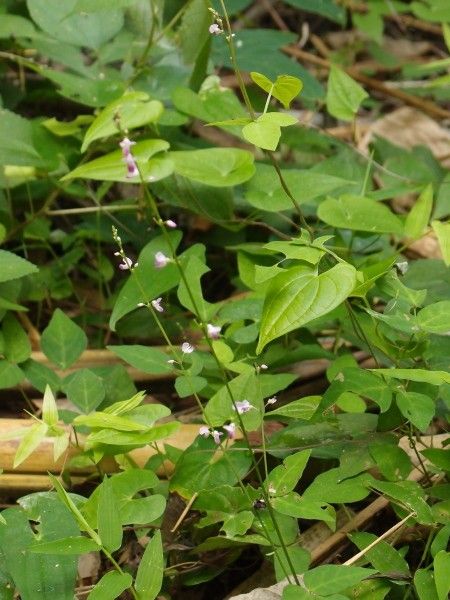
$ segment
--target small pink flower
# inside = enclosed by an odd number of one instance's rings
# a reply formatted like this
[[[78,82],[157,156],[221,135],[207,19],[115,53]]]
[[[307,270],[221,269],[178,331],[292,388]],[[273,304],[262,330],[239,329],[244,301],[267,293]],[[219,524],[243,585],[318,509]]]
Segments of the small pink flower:
[[[199,428],[199,435],[206,438],[209,437],[210,433],[210,429],[206,426],[203,426]]]
[[[167,227],[172,228],[177,228],[177,223],[174,221],[170,219],[169,219],[164,222]]]
[[[161,306],[162,298],[163,297],[160,297],[156,299],[151,301],[151,303],[154,309],[158,312],[164,312],[164,308]]]
[[[240,414],[244,414],[255,408],[255,407],[250,404],[248,400],[245,400],[241,401],[237,401],[235,402],[235,406],[233,406],[233,409],[237,411],[239,415]]]
[[[223,429],[225,429],[227,433],[227,437],[230,439],[235,439],[236,430],[236,426],[233,422],[231,423],[223,426]]]
[[[223,32],[222,31],[217,23],[214,23],[210,25],[209,29],[209,33],[217,35],[218,35]]]
[[[163,253],[159,251],[155,254],[154,259],[154,264],[155,268],[164,268],[170,261],[169,257],[168,257]]]
[[[122,258],[123,262],[120,264],[119,265],[119,269],[124,270],[129,270],[133,268],[133,261],[129,258],[125,256],[123,257]]]
[[[218,445],[220,444],[220,438],[223,434],[223,433],[216,430],[213,430],[211,434],[213,438],[215,443]]]
[[[193,352],[194,352],[194,346],[193,346],[187,342],[184,342],[181,346],[181,350],[183,354],[189,354]]]
[[[129,178],[135,177],[135,176],[139,175],[139,171],[133,155],[131,153],[126,156],[125,160],[127,168],[127,173],[126,177]]]
[[[128,139],[130,138],[125,137],[119,144],[122,150],[122,153],[125,159],[130,153],[131,151],[131,146],[135,145],[137,143]]]
[[[215,326],[209,323],[207,325],[207,334],[208,338],[215,340],[219,339],[221,330],[221,326]]]

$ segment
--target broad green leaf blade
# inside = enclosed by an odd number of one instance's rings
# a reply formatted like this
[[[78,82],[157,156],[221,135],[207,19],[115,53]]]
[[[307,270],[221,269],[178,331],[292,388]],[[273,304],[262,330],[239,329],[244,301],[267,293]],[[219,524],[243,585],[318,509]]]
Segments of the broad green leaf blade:
[[[272,502],[274,509],[279,513],[297,518],[309,520],[319,520],[329,524],[333,528],[335,527],[336,517],[334,508],[329,505],[325,502],[318,500],[312,500],[305,498],[294,492],[290,492],[284,496],[274,498]]]
[[[321,401],[321,396],[309,396],[293,401],[265,414],[270,416],[277,415],[295,419],[309,420],[314,414]]]
[[[343,26],[346,24],[346,12],[345,5],[341,5],[335,2],[335,0],[285,0],[286,3],[298,9],[323,16]]]
[[[179,376],[175,381],[175,388],[177,393],[180,398],[184,398],[192,395],[200,391],[208,385],[208,381],[204,377],[196,376],[192,376],[185,374],[187,375]]]
[[[450,552],[439,551],[434,558],[434,563],[435,584],[439,600],[446,600],[450,591]]]
[[[148,432],[125,432],[113,430],[103,429],[95,433],[90,434],[88,438],[89,444],[99,444],[123,446],[133,446],[137,447],[146,445],[159,440],[172,436],[180,427],[180,423],[174,421],[167,423],[153,426]]]
[[[176,173],[189,179],[215,187],[223,187],[237,185],[246,181],[251,178],[255,171],[253,155],[249,152],[244,150],[233,148],[212,148],[190,151],[180,151],[170,152],[169,157],[174,161],[174,169]]]
[[[86,348],[88,343],[87,337],[83,330],[77,325],[61,310],[57,307],[48,325],[42,334],[41,341],[41,348],[45,355],[55,364],[64,369],[70,367],[79,357]]]
[[[450,373],[443,371],[429,371],[425,369],[399,369],[394,368],[390,369],[371,369],[374,373],[385,378],[403,379],[418,382],[439,386],[445,383],[450,383]]]
[[[42,440],[46,435],[49,427],[44,423],[38,422],[31,426],[28,432],[23,436],[16,453],[14,460],[13,468],[15,468],[23,462],[39,445]]]
[[[367,577],[375,573],[374,569],[367,569],[358,567],[339,565],[322,565],[304,573],[304,577],[303,575],[305,587],[316,594],[324,594],[329,596],[330,592],[335,593],[343,592],[348,588],[358,583]]]
[[[135,583],[135,587],[139,600],[154,600],[158,594],[162,586],[164,562],[161,533],[158,529],[149,542],[141,559],[137,573]]]
[[[156,100],[150,100],[149,96],[144,92],[132,92],[126,94],[108,105],[95,119],[86,132],[84,140],[80,152],[84,152],[93,141],[102,138],[108,137],[119,133],[115,119],[117,115],[120,115],[120,125],[123,130],[130,130],[158,120],[163,111],[163,107],[162,103]]]
[[[350,195],[344,195],[338,198],[328,198],[318,206],[318,217],[327,224],[338,228],[377,233],[393,233],[401,235],[403,232],[403,227],[399,218],[392,213],[388,207],[379,202],[368,198]]]
[[[446,265],[450,267],[450,223],[442,223],[436,220],[431,223],[438,239],[443,259]]]
[[[250,73],[250,75],[253,81],[261,88],[269,94],[269,93],[283,104],[284,108],[289,108],[291,102],[301,91],[303,87],[302,81],[298,78],[288,75],[278,75],[274,83],[264,75],[254,71]]]
[[[104,400],[106,392],[105,386],[102,379],[89,369],[79,369],[65,381],[63,388],[71,402],[73,402],[79,409],[85,413],[89,413],[96,408]]]
[[[66,175],[60,181],[64,181],[76,178],[90,179],[104,181],[112,181],[126,183],[141,183],[141,176],[127,177],[127,169],[123,159],[122,151],[120,149],[103,156],[82,164]],[[173,164],[166,154],[161,154],[170,147],[167,141],[156,139],[152,139],[139,142],[132,147],[133,154],[143,179],[146,182],[154,182],[169,176],[173,171]],[[153,158],[155,154],[161,155]]]
[[[440,302],[429,304],[420,311],[417,316],[417,322],[421,329],[430,333],[441,335],[448,335],[450,331],[450,300],[445,300]]]
[[[292,267],[274,278],[269,285],[264,305],[260,331],[260,337],[256,353],[260,354],[264,347],[271,341],[304,325],[310,321],[326,314],[335,308],[348,297],[354,287],[356,280],[356,271],[353,266],[346,264],[338,264],[331,269],[319,275],[312,274],[301,267]]]
[[[98,533],[103,545],[109,552],[113,552],[119,549],[122,543],[122,538],[123,534],[121,520],[120,520],[118,503],[110,480],[106,476],[100,487],[99,498],[97,522],[98,522]]]
[[[326,101],[328,112],[337,119],[352,121],[357,112],[361,103],[368,95],[364,89],[342,70],[332,64],[330,71],[328,82]]]
[[[0,250],[0,283],[20,278],[38,272],[38,268],[30,262],[8,251]]]
[[[414,518],[420,523],[431,525],[435,522],[430,508],[425,499],[425,493],[422,487],[416,482],[407,480],[403,481],[392,482],[373,480],[370,486],[389,496],[395,501],[412,513],[414,513]]]
[[[433,187],[430,182],[418,198],[408,214],[405,221],[404,230],[406,236],[413,239],[418,239],[425,233],[430,217],[433,206]]]
[[[205,300],[203,295],[201,281],[202,276],[211,270],[208,267],[205,263],[204,252],[204,248],[202,245],[201,258],[193,254],[183,265],[184,277],[180,281],[177,292],[178,298],[181,304],[199,318],[203,322],[208,322],[215,309],[214,305]],[[186,286],[185,281],[188,282],[189,288]]]
[[[73,536],[47,542],[41,542],[34,544],[30,547],[30,552],[47,554],[68,555],[81,555],[81,554],[100,550],[100,546],[95,543],[91,538],[80,536]]]
[[[407,419],[416,427],[421,431],[425,432],[435,414],[436,406],[432,399],[424,394],[414,392],[400,391],[396,397],[397,406],[402,414]]]
[[[409,569],[408,564],[398,551],[385,541],[380,541],[375,545],[364,554],[376,570],[385,574],[394,572],[409,575]],[[365,532],[359,532],[348,535],[353,543],[355,543],[359,550],[362,550],[377,540],[377,535]]]
[[[24,379],[24,374],[22,370],[15,364],[11,363],[6,360],[0,359],[0,389],[2,389],[16,386],[19,383]]]
[[[12,313],[7,313],[3,319],[2,325],[3,341],[3,353],[6,359],[12,363],[21,363],[29,359],[31,354],[31,344],[28,336],[16,318]]]
[[[117,598],[127,589],[131,586],[133,581],[131,575],[127,573],[120,573],[117,571],[109,571],[100,579],[90,593],[89,592],[88,600],[113,600]]]
[[[242,130],[243,137],[249,142],[260,148],[267,150],[274,151],[277,147],[281,134],[280,128],[277,124],[269,122],[260,122],[256,121],[244,126]]]
[[[283,464],[276,467],[272,470],[267,479],[266,484],[267,489],[270,489],[271,495],[282,496],[293,490],[297,484],[301,477],[311,454],[311,450],[303,450],[287,457],[283,460]]]
[[[415,590],[418,596],[419,600],[439,600],[436,589],[434,573],[432,571],[424,569],[418,569],[414,576],[414,584]]]
[[[75,418],[72,423],[75,425],[84,425],[91,428],[103,428],[112,429],[120,431],[142,431],[147,429],[146,425],[135,422],[130,419],[116,415],[99,412],[95,412],[88,415],[81,415]]]
[[[139,345],[126,345],[124,346],[107,346],[107,348],[126,362],[137,369],[146,373],[157,374],[169,373],[173,370],[172,366],[168,364],[169,356],[160,350],[151,347]]]

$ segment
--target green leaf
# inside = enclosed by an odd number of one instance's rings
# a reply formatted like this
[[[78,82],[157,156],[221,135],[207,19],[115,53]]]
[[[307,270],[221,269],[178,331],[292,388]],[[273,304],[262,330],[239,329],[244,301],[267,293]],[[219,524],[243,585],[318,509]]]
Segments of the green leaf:
[[[154,600],[158,594],[162,586],[164,561],[161,535],[161,533],[158,529],[147,545],[144,553],[141,559],[137,573],[135,583],[135,587],[139,600]]]
[[[169,356],[158,349],[146,346],[138,345],[127,345],[123,346],[108,346],[106,347],[127,363],[145,373],[158,374],[168,373],[173,371],[173,367],[168,362]]]
[[[79,555],[90,552],[100,550],[100,546],[95,543],[91,538],[80,536],[73,536],[46,542],[41,542],[33,544],[30,548],[30,552],[37,553],[63,555]]]
[[[327,224],[338,228],[377,233],[395,233],[400,235],[403,231],[403,227],[399,218],[392,213],[388,207],[379,202],[360,196],[344,195],[338,198],[328,198],[318,206],[318,217]]]
[[[407,237],[414,239],[418,239],[425,233],[430,217],[433,206],[433,187],[430,182],[423,191],[407,215],[404,227],[404,232]]]
[[[59,419],[57,406],[55,398],[51,389],[48,384],[45,389],[42,408],[42,419],[45,424],[50,427],[56,425]]]
[[[414,576],[414,584],[419,600],[440,600],[438,597],[435,584],[435,578],[433,572],[425,569],[418,569]]]
[[[349,296],[355,284],[356,278],[356,270],[349,264],[338,264],[331,269],[319,275],[313,274],[307,271],[302,267],[293,267],[272,279],[266,294],[260,330],[260,339],[256,351],[258,355],[269,342],[304,325],[310,321],[326,314],[335,308]]]
[[[342,503],[355,502],[365,499],[369,493],[367,486],[372,480],[369,474],[363,473],[359,475],[342,480],[341,476],[341,472],[339,468],[334,468],[318,475],[305,491],[302,498],[309,500],[332,503]]]
[[[178,395],[181,398],[187,397],[199,392],[208,385],[208,381],[204,378],[199,376],[191,376],[187,374],[176,378],[175,383],[175,388]]]
[[[249,142],[260,148],[272,151],[276,150],[281,134],[280,128],[277,124],[269,122],[262,122],[256,121],[243,126],[242,133],[243,137]]]
[[[450,472],[450,455],[447,449],[432,448],[429,448],[421,451],[421,453],[432,463],[440,469]]]
[[[113,488],[109,479],[106,476],[100,486],[97,521],[98,523],[98,533],[103,545],[109,552],[113,552],[117,550],[121,547],[123,534],[122,527],[117,500],[115,496]]]
[[[254,514],[250,511],[242,511],[235,514],[231,514],[227,516],[224,520],[222,528],[221,528],[228,537],[234,537],[240,535],[245,535],[250,528],[254,520]]]
[[[101,428],[112,429],[120,431],[143,431],[147,429],[146,425],[135,422],[128,418],[102,412],[94,412],[87,415],[79,415],[71,422],[75,425],[84,425],[91,428]]]
[[[430,508],[425,499],[425,492],[417,482],[407,480],[407,481],[388,482],[373,480],[371,486],[377,490],[387,495],[411,512],[415,513],[414,517],[419,523],[431,525],[435,522]]]
[[[369,448],[369,452],[376,463],[379,470],[386,479],[391,480],[406,479],[412,468],[411,461],[407,453],[399,447],[391,444],[383,443],[374,443]]]
[[[328,82],[326,101],[328,112],[337,119],[352,121],[362,102],[368,95],[364,89],[342,70],[334,65],[332,65],[330,71]]]
[[[346,12],[345,7],[338,4],[333,0],[285,0],[286,3],[298,9],[323,16],[341,25],[345,25],[346,19]]]
[[[449,575],[450,571],[450,553],[445,551],[441,551],[436,554],[433,563],[434,567],[435,583],[437,594],[439,600],[445,600],[448,598],[448,594],[450,590],[450,579]]]
[[[365,555],[375,569],[381,573],[390,573],[394,572],[409,575],[409,569],[408,564],[398,551],[393,548],[390,544],[384,541],[379,541],[376,545],[367,551]],[[373,542],[377,540],[377,535],[364,532],[357,532],[349,535],[352,542],[357,545],[358,549],[362,550],[368,546]]]
[[[67,383],[64,383],[64,389],[69,399],[81,410],[85,413],[89,413],[100,405],[104,399],[106,391],[102,379],[96,375],[90,369],[80,369],[72,375]]]
[[[3,389],[16,386],[19,383],[24,379],[24,374],[20,368],[16,365],[0,358],[0,389]]]
[[[322,565],[306,572],[303,576],[304,583],[307,589],[317,594],[323,594],[327,596],[344,591],[349,587],[355,585],[370,575],[374,574],[374,570],[357,567],[340,565]]]
[[[318,500],[312,500],[305,498],[294,492],[291,492],[286,495],[274,498],[272,501],[273,508],[279,513],[301,519],[312,520],[320,520],[329,524],[333,528],[335,527],[336,517],[334,509],[325,502]]]
[[[436,407],[432,399],[424,394],[413,392],[400,391],[396,397],[397,406],[402,414],[407,419],[422,432],[425,432],[435,414]]]
[[[43,394],[47,385],[49,385],[56,394],[60,387],[60,380],[57,374],[50,368],[32,359],[30,359],[20,365],[23,372],[23,376],[38,390]]]
[[[27,4],[30,15],[35,23],[44,31],[52,37],[65,43],[89,48],[98,49],[108,40],[118,33],[123,25],[123,13],[120,9],[116,10],[110,5],[107,10],[87,13],[76,11],[77,0],[68,0],[64,2],[57,0],[27,0]]]
[[[133,155],[135,159],[140,172],[141,173],[131,178],[127,176],[127,169],[123,159],[122,150],[117,150],[105,155],[83,164],[61,178],[61,182],[77,178],[90,179],[104,181],[112,181],[126,183],[141,183],[141,178],[146,182],[154,182],[169,176],[173,171],[173,164],[166,153],[162,155],[169,147],[168,142],[158,139],[151,139],[138,142],[132,148]],[[159,154],[161,155],[154,158],[152,157]]]
[[[133,580],[129,573],[120,573],[117,571],[110,571],[104,574],[94,587],[89,594],[88,600],[112,600],[117,598],[127,589],[131,587]]]
[[[301,91],[303,87],[303,83],[299,78],[288,75],[279,75],[274,82],[273,82],[261,73],[252,71],[250,75],[253,81],[261,88],[269,94],[269,93],[283,104],[284,108],[288,109],[292,101]]]
[[[61,310],[57,307],[48,325],[42,333],[41,342],[41,348],[44,353],[50,360],[61,368],[66,369],[72,365],[79,357],[86,348],[88,342],[87,337],[81,328],[77,325]]]
[[[30,262],[8,251],[0,250],[0,283],[20,278],[38,272],[38,268]]]
[[[205,262],[203,246],[197,245],[201,253],[201,257],[194,255],[190,256],[188,260],[184,262],[183,266],[184,276],[181,280],[177,292],[178,298],[181,304],[199,318],[203,322],[208,322],[215,310],[215,306],[204,299],[202,291],[201,280],[202,276],[210,271]],[[189,282],[189,288],[186,286],[185,281]]]
[[[311,450],[302,450],[287,457],[283,460],[283,464],[274,468],[269,475],[266,481],[266,485],[267,489],[275,490],[275,492],[271,491],[271,495],[278,496],[282,496],[293,490],[296,486],[302,475],[311,454]]]
[[[390,378],[401,379],[424,383],[430,383],[428,384],[439,386],[445,383],[450,383],[450,373],[443,371],[428,371],[424,369],[399,369],[393,368],[391,369],[371,369],[374,373],[385,378]]]
[[[13,363],[20,363],[25,361],[31,356],[31,344],[27,335],[13,314],[10,313],[4,316],[2,329],[4,345],[4,351],[3,353],[6,359]]]
[[[143,446],[162,439],[172,436],[180,427],[180,422],[170,422],[163,424],[153,426],[149,431],[143,432],[127,432],[117,431],[110,429],[103,429],[89,435],[88,440],[90,445],[95,444],[100,444],[122,446]]]
[[[448,335],[450,331],[450,300],[448,300],[426,305],[417,315],[417,322],[421,329],[430,333],[444,335]]]
[[[320,403],[321,396],[306,396],[306,397],[296,400],[276,409],[266,413],[266,416],[271,416],[276,415],[291,418],[296,420],[298,419],[309,420],[314,414]]]
[[[14,460],[13,468],[15,468],[28,458],[33,451],[38,447],[42,440],[46,435],[49,427],[44,423],[38,422],[31,426],[27,432],[23,437],[16,452]]]
[[[205,0],[193,0],[188,6],[182,17],[180,26],[177,32],[179,36],[182,55],[185,63],[189,65],[193,65],[205,44],[208,40],[210,36],[208,28],[211,23],[212,16],[208,8],[209,3]]]
[[[132,92],[124,95],[120,98],[109,104],[95,119],[86,132],[81,149],[83,153],[94,140],[120,134],[115,119],[119,114],[120,118],[120,125],[123,130],[130,130],[158,120],[164,109],[162,103],[156,100],[151,100],[149,96],[144,92]],[[134,145],[131,149],[134,156]]]
[[[436,220],[431,223],[438,239],[443,259],[446,265],[450,267],[450,223],[442,223]]]
[[[215,187],[223,187],[237,185],[246,181],[251,178],[255,171],[253,155],[247,151],[235,148],[211,148],[191,151],[177,151],[168,153],[170,157],[173,160],[175,172],[189,179]]]

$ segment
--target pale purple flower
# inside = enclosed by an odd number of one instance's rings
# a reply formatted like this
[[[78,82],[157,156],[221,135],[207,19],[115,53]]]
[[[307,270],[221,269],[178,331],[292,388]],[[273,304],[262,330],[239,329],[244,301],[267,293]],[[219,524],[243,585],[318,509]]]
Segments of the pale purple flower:
[[[235,423],[231,422],[230,424],[226,425],[223,426],[223,429],[225,429],[227,433],[228,438],[230,439],[234,439],[235,437],[236,431],[236,427]]]
[[[119,144],[122,150],[122,153],[125,159],[131,152],[131,146],[135,145],[137,143],[128,139],[130,138],[125,137]]]
[[[181,346],[181,350],[183,354],[189,354],[193,352],[194,350],[194,346],[193,346],[187,342],[184,342]]]
[[[159,251],[155,254],[154,259],[154,264],[155,268],[164,268],[170,261],[169,257],[166,256],[163,252]]]
[[[219,339],[221,330],[221,326],[215,326],[209,323],[207,325],[207,334],[208,338],[215,340]]]
[[[277,401],[277,400],[276,396],[269,398],[266,402],[266,406],[272,405],[276,403]]]
[[[172,228],[177,228],[177,223],[174,221],[170,219],[169,219],[164,222],[167,227]]]
[[[126,163],[127,169],[127,173],[126,177],[129,178],[135,177],[135,176],[139,175],[139,171],[137,165],[133,156],[130,152],[124,159]]]
[[[213,430],[211,434],[213,438],[215,443],[218,445],[220,444],[220,438],[223,434],[223,433],[216,430]]]
[[[151,303],[154,309],[158,312],[164,312],[164,308],[161,306],[162,298],[163,297],[160,297],[156,299],[151,301]]]
[[[207,426],[203,426],[199,428],[199,435],[206,438],[210,435],[210,430]]]
[[[223,32],[217,23],[214,23],[210,25],[209,29],[209,33],[217,35],[218,35]]]
[[[122,258],[123,262],[120,264],[119,265],[119,269],[124,270],[129,270],[133,268],[133,261],[129,258],[125,256],[123,257]]]
[[[256,407],[252,406],[248,400],[245,400],[241,401],[237,401],[235,402],[235,406],[233,406],[233,409],[237,411],[239,415],[240,414],[244,414],[255,408]]]

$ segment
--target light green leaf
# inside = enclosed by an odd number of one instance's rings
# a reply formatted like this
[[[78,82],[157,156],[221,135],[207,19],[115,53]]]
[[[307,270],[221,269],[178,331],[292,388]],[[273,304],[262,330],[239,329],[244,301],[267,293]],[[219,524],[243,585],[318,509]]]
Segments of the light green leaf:
[[[16,386],[19,383],[24,379],[24,374],[22,370],[15,364],[11,363],[6,360],[0,359],[0,389],[3,389]]]
[[[391,369],[372,369],[372,372],[385,378],[389,378],[402,379],[435,385],[439,386],[445,383],[450,383],[450,373],[443,371],[429,371],[425,369],[399,369],[393,368]]]
[[[147,545],[140,562],[136,577],[135,587],[139,600],[154,600],[158,594],[162,586],[164,561],[161,534],[158,529]]]
[[[31,426],[28,431],[23,437],[15,455],[13,468],[15,468],[28,458],[33,451],[38,447],[42,440],[46,435],[49,427],[44,423],[38,422]]]
[[[172,436],[180,427],[180,422],[171,422],[154,426],[147,432],[142,433],[138,432],[123,432],[110,429],[103,429],[89,435],[88,440],[89,444],[100,444],[121,446],[136,446],[136,447],[148,445],[152,442]]]
[[[253,155],[247,151],[235,148],[211,148],[191,151],[177,151],[169,153],[169,157],[173,160],[175,172],[189,179],[215,187],[223,187],[237,185],[246,181],[251,178],[255,171]]]
[[[64,384],[64,389],[69,399],[81,410],[85,413],[88,413],[95,409],[101,403],[105,397],[106,392],[104,384],[101,378],[88,369],[79,369],[71,376],[68,382]]]
[[[417,323],[423,330],[431,333],[443,335],[448,335],[450,331],[450,300],[443,300],[443,301],[430,304],[423,308],[417,315]]]
[[[267,489],[276,490],[269,492],[275,496],[283,496],[294,489],[301,477],[311,454],[311,450],[302,450],[287,457],[283,460],[283,464],[276,467],[272,470],[267,479],[266,484]]]
[[[375,569],[381,573],[402,573],[409,576],[409,569],[408,564],[398,551],[393,548],[390,544],[384,541],[379,541],[376,545],[367,551],[365,555]],[[377,540],[377,535],[365,532],[357,532],[349,535],[352,542],[357,545],[358,549],[362,550],[368,546],[373,542]]]
[[[446,265],[450,267],[450,223],[442,223],[436,220],[431,223],[438,239],[443,259]]]
[[[155,155],[165,152],[170,146],[167,141],[156,139],[151,139],[138,142],[132,147],[132,151],[141,175],[137,175],[133,177],[127,177],[127,169],[123,159],[122,151],[120,149],[81,165],[63,177],[61,181],[70,180],[76,178],[90,179],[104,181],[112,181],[126,183],[141,183],[141,177],[146,182],[154,182],[169,176],[173,171],[173,165],[167,154],[162,154],[155,158],[151,158]]]
[[[0,250],[0,283],[16,279],[38,272],[38,268],[30,262],[8,251]]]
[[[143,431],[147,429],[146,425],[135,422],[128,418],[111,414],[100,412],[94,412],[87,415],[78,415],[73,421],[73,425],[84,425],[93,428],[100,428],[113,429],[119,431]]]
[[[417,482],[408,480],[395,482],[379,481],[374,479],[371,484],[373,488],[389,496],[412,513],[415,513],[414,517],[419,523],[431,525],[435,522],[430,508],[425,499],[425,493],[423,489]]]
[[[129,573],[120,573],[114,570],[104,574],[94,587],[89,594],[88,600],[112,600],[117,598],[127,589],[132,586],[133,579]]]
[[[42,412],[42,419],[44,423],[50,427],[56,425],[59,419],[57,406],[55,398],[51,389],[49,385],[46,385],[43,401]]]
[[[289,108],[290,104],[294,98],[299,95],[303,87],[302,81],[298,78],[288,75],[279,75],[274,82],[273,82],[261,73],[252,71],[250,75],[253,81],[261,88],[269,94],[269,93],[283,104],[284,108]]]
[[[321,401],[321,396],[309,396],[293,401],[288,404],[266,413],[266,414],[271,416],[276,415],[297,419],[309,420],[314,414]]]
[[[292,267],[285,272],[273,278],[267,291],[264,305],[260,331],[260,339],[256,351],[258,355],[269,342],[304,325],[310,321],[326,314],[335,308],[349,296],[356,282],[356,270],[349,264],[338,264],[331,269],[319,275],[313,274],[307,271],[302,267]]]
[[[250,511],[242,511],[235,514],[231,514],[226,518],[224,520],[222,528],[221,528],[227,536],[232,537],[239,535],[245,535],[251,526],[253,522],[254,518],[254,514]]]
[[[407,237],[414,239],[418,239],[425,233],[433,206],[433,187],[430,182],[423,191],[407,215],[404,227],[404,232]]]
[[[191,376],[187,374],[179,377],[175,381],[175,388],[178,395],[181,398],[187,397],[199,392],[206,386],[208,385],[208,381],[204,378],[199,376]]]
[[[149,96],[144,92],[132,92],[124,95],[120,98],[109,104],[95,119],[86,132],[81,149],[83,153],[94,140],[120,134],[115,119],[119,114],[121,130],[130,130],[157,121],[162,114],[164,108],[161,102],[156,100],[151,100]],[[134,146],[131,149],[134,155]]]
[[[79,555],[81,554],[100,550],[100,546],[95,543],[91,538],[80,536],[73,536],[47,542],[36,543],[30,547],[30,552],[37,553],[63,555]]]
[[[71,366],[78,358],[86,348],[88,342],[87,337],[83,330],[77,325],[61,310],[57,307],[48,325],[42,333],[41,342],[41,348],[44,353],[52,362],[65,369]]]
[[[450,589],[450,553],[445,551],[441,551],[436,554],[433,562],[434,566],[435,582],[438,598],[440,600],[447,600]]]
[[[424,569],[418,569],[414,576],[414,584],[416,592],[418,596],[419,600],[439,600],[436,589],[435,582],[434,574],[432,571]]]
[[[206,301],[203,296],[201,283],[201,279],[203,275],[210,271],[204,260],[204,247],[199,245],[201,249],[201,257],[193,255],[184,263],[183,268],[185,277],[181,279],[177,292],[178,298],[181,304],[199,318],[202,322],[208,322],[215,309],[214,305]],[[185,281],[189,282],[189,288],[186,286]]]
[[[330,506],[325,502],[316,499],[312,500],[305,498],[294,492],[291,492],[283,496],[274,498],[272,501],[273,508],[279,513],[297,518],[309,520],[320,520],[330,524],[334,529],[336,518],[334,508]]]
[[[368,95],[364,89],[342,70],[334,65],[332,65],[330,71],[328,82],[326,101],[328,112],[337,119],[352,121],[357,112],[361,103]]]
[[[2,329],[4,345],[4,349],[3,354],[7,360],[13,363],[20,363],[25,361],[31,356],[31,344],[28,336],[16,318],[12,313],[7,313],[4,318],[2,325]]]
[[[332,594],[339,593],[356,584],[367,577],[375,573],[374,569],[367,569],[359,567],[340,565],[322,565],[306,572],[303,577],[304,583],[307,589],[317,594],[322,594],[329,596]]]
[[[379,202],[368,198],[350,195],[344,195],[338,198],[328,198],[318,206],[318,217],[327,224],[338,228],[377,233],[393,233],[402,234],[403,230],[402,224],[399,218],[392,213],[388,207]]]
[[[432,399],[424,394],[413,392],[402,391],[397,394],[396,399],[397,405],[400,411],[406,419],[407,419],[416,427],[421,431],[425,432],[433,417],[436,409],[435,404]]]
[[[242,133],[243,137],[249,142],[260,148],[272,151],[276,150],[281,134],[280,128],[277,124],[269,122],[262,122],[256,121],[243,126]]]
[[[106,347],[127,363],[145,373],[160,374],[172,372],[173,368],[168,362],[169,356],[160,350],[151,347],[140,345],[126,345],[124,346],[108,346]]]
[[[123,533],[118,504],[111,482],[106,476],[100,486],[97,521],[98,525],[98,532],[103,545],[109,552],[113,552],[119,549],[122,543],[122,539]]]

